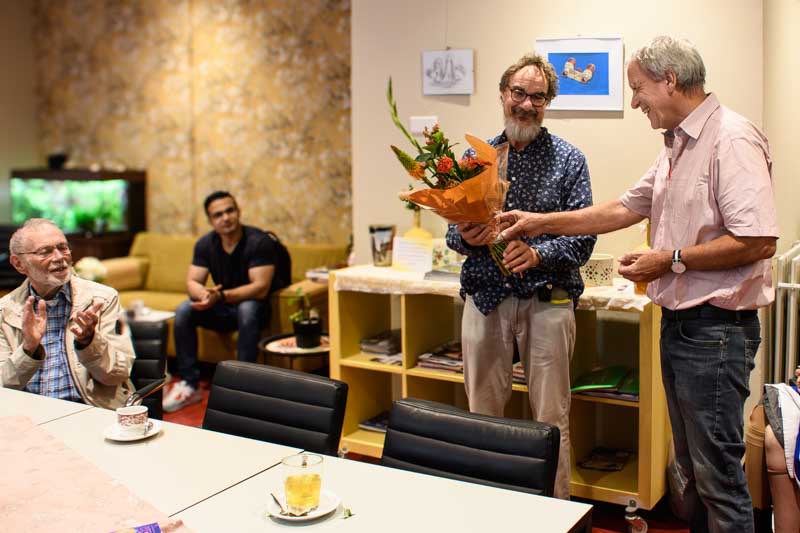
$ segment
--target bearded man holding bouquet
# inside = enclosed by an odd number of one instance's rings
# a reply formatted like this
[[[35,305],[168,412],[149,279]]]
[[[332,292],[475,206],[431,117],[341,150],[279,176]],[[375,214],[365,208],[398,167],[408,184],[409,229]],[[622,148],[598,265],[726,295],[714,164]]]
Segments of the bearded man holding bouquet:
[[[503,417],[505,406],[511,395],[513,358],[516,350],[524,367],[533,419],[559,427],[561,433],[558,468],[554,496],[564,499],[569,497],[570,464],[569,413],[571,401],[569,367],[576,337],[574,307],[584,288],[578,268],[590,258],[597,237],[544,235],[510,241],[506,253],[506,265],[513,273],[505,277],[493,260],[487,246],[494,242],[497,231],[493,225],[461,223],[450,225],[447,235],[447,246],[467,257],[461,273],[461,295],[465,300],[461,329],[465,385],[471,412]],[[593,204],[588,168],[584,155],[576,148],[541,126],[547,106],[557,94],[558,78],[553,66],[538,54],[527,54],[503,72],[499,85],[505,123],[504,131],[488,143],[494,146],[509,142],[507,177],[509,186],[503,211],[515,209],[537,212],[576,210]]]

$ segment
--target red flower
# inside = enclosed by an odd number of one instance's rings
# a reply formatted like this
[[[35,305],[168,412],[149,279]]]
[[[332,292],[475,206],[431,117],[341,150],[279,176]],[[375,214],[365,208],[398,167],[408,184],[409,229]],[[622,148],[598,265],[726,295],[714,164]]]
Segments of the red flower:
[[[437,167],[437,172],[445,174],[449,173],[452,170],[454,162],[450,157],[444,155],[439,161]]]

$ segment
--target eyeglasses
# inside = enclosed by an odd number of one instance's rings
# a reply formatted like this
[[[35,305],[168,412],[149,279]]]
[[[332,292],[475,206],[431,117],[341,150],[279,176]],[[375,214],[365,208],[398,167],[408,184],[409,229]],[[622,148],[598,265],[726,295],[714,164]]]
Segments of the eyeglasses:
[[[27,252],[20,252],[15,255],[34,255],[41,259],[46,259],[52,256],[53,252],[57,250],[63,255],[71,255],[71,249],[68,243],[64,242],[55,245],[45,246],[33,251]]]
[[[548,101],[546,93],[536,93],[530,94],[519,88],[509,88],[510,94],[512,100],[517,103],[523,103],[528,98],[530,98],[531,102],[535,106],[542,106]]]

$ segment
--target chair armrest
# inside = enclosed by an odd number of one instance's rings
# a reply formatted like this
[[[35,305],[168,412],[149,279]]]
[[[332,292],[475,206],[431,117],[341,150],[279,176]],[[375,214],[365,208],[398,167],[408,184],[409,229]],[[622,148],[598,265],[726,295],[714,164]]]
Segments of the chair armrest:
[[[132,256],[102,260],[101,262],[106,268],[106,275],[102,282],[118,291],[126,290],[139,289],[143,288],[149,264],[149,259],[144,257]]]
[[[279,326],[280,331],[277,333],[287,333],[293,331],[292,325],[289,316],[299,308],[299,304],[295,302],[290,303],[291,299],[296,298],[298,287],[308,296],[312,308],[316,308],[319,312],[323,323],[323,329],[327,332],[328,304],[328,283],[319,283],[308,280],[301,280],[286,287],[278,291],[273,295],[272,304],[273,318],[272,323]]]

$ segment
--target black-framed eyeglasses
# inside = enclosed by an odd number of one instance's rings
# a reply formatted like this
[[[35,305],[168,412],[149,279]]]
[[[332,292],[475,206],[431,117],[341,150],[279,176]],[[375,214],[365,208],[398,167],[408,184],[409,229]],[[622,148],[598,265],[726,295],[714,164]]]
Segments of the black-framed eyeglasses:
[[[44,246],[36,250],[28,252],[20,252],[15,255],[34,255],[41,259],[46,259],[52,256],[53,252],[57,250],[63,255],[71,255],[71,250],[70,245],[66,242],[65,242],[54,245]]]
[[[534,106],[542,106],[548,101],[546,93],[527,93],[523,90],[515,87],[516,88],[509,88],[511,99],[517,103],[523,103],[528,98],[530,98],[531,102]]]

